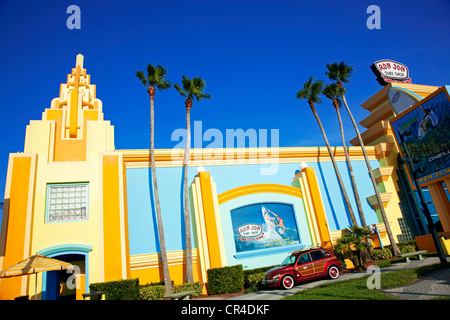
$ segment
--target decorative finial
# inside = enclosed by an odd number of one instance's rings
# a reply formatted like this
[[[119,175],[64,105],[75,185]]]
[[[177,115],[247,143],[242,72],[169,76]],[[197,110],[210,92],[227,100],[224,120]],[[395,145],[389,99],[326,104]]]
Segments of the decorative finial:
[[[83,70],[83,66],[84,56],[82,54],[78,54],[76,57],[76,65],[75,69],[79,64],[81,70],[82,68]]]

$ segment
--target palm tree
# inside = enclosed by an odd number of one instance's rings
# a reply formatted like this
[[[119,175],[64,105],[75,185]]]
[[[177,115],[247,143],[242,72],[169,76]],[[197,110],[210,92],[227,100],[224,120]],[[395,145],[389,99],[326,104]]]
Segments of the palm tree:
[[[328,140],[325,132],[319,117],[317,113],[315,108],[314,103],[321,103],[320,97],[324,84],[322,80],[318,80],[313,83],[313,76],[308,81],[304,83],[303,87],[304,88],[297,92],[297,99],[306,99],[314,115],[319,126],[325,141],[328,152],[330,157],[341,189],[349,212],[352,218],[352,222],[355,224],[353,211],[344,185]]]
[[[188,167],[190,156],[190,143],[191,139],[190,118],[190,111],[193,106],[193,98],[200,102],[204,98],[212,99],[209,94],[204,94],[203,91],[206,85],[205,81],[199,77],[195,77],[191,80],[183,75],[182,84],[183,90],[177,83],[173,87],[184,97],[186,97],[185,103],[186,109],[187,137],[186,142],[186,150],[183,163],[184,169],[184,210],[185,226],[186,248],[186,283],[193,282],[192,257],[192,243],[191,239],[190,216],[188,192],[188,185],[187,181],[188,171]]]
[[[379,190],[375,180],[373,172],[365,149],[364,143],[361,137],[358,127],[354,118],[349,108],[345,97],[345,93],[346,89],[344,88],[343,83],[349,83],[349,79],[354,69],[350,66],[346,65],[344,61],[339,63],[327,64],[327,70],[326,74],[330,80],[334,80],[337,84],[342,90],[342,94],[341,96],[344,103],[346,109],[349,115],[353,125],[359,141],[361,147],[371,180],[373,187],[375,191],[380,213],[384,222],[387,234],[394,251],[394,255],[398,255],[401,254],[396,243],[387,218],[384,208]]]
[[[357,266],[354,267],[361,268],[365,268],[361,264],[361,260],[365,263],[369,255],[361,255],[361,253],[367,252],[368,244],[368,239],[372,238],[371,233],[368,229],[361,227],[357,226],[347,227],[345,231],[349,234],[349,235],[353,237],[353,245],[356,251],[357,257]]]
[[[334,252],[342,264],[345,264],[345,267],[348,268],[347,264],[345,263],[345,259],[349,259],[353,264],[355,267],[357,264],[352,250],[352,246],[354,241],[354,237],[348,233],[344,233],[337,241],[336,245],[334,247]]]
[[[341,117],[340,113],[340,109],[342,102],[340,99],[341,93],[341,89],[334,82],[333,84],[327,85],[322,92],[325,96],[331,100],[337,114],[340,128],[342,143],[349,171],[356,202],[361,221],[364,227],[366,228],[365,218],[362,210],[361,203],[353,171],[349,155],[346,146],[345,142],[344,131]],[[353,225],[357,225],[356,219],[354,215],[351,215],[351,218]]]
[[[159,197],[159,192],[157,184],[154,150],[154,100],[156,88],[157,88],[161,91],[170,87],[171,83],[165,80],[166,74],[166,69],[161,66],[154,66],[150,64],[147,67],[147,76],[146,78],[143,71],[137,71],[136,75],[138,78],[147,89],[150,99],[151,144],[150,153],[151,151],[151,166],[155,204],[157,215],[157,223],[160,246],[160,257],[163,267],[164,281],[167,295],[173,293],[173,288],[169,272],[168,261],[166,249],[162,218]]]

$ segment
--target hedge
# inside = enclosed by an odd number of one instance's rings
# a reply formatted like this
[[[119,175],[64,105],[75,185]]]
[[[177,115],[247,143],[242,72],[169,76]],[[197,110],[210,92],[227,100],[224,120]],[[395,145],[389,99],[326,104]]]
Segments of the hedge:
[[[245,288],[256,288],[260,285],[261,285],[265,275],[265,272],[260,272],[262,273],[250,274],[246,279],[245,284]]]
[[[207,270],[208,284],[208,291],[210,295],[217,294],[230,293],[239,292],[244,289],[244,276],[243,269],[242,265],[234,265],[236,266],[231,266],[219,268],[215,268]]]
[[[272,266],[263,267],[252,269],[242,271],[244,272],[244,288],[248,289],[249,288],[255,288],[259,286],[264,278],[265,273],[269,270],[279,265],[274,265]]]
[[[162,300],[162,299],[165,294],[165,286],[163,285],[153,285],[151,286],[141,286],[140,289],[140,300]]]
[[[392,253],[390,249],[389,248],[385,248],[383,249],[374,249],[370,254],[372,259],[374,260],[378,260],[387,259],[392,257]]]
[[[139,285],[139,278],[136,279],[130,279],[126,280],[114,281],[99,283],[93,283],[89,285],[90,291],[101,291],[105,292],[105,300],[140,300]]]
[[[149,284],[140,286],[140,300],[162,300],[165,294],[165,286],[160,284]],[[178,285],[174,285],[173,288],[174,293],[178,292],[187,291],[196,291],[192,296],[197,297],[202,294],[202,283],[197,281],[197,282],[182,284]]]

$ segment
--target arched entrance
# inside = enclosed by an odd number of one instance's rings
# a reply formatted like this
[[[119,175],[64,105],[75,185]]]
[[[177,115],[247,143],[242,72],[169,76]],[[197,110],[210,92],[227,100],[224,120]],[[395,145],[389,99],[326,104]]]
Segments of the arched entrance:
[[[58,271],[49,271],[43,273],[42,282],[42,300],[76,300],[76,278],[78,277],[82,280],[78,281],[81,286],[78,290],[83,290],[82,294],[88,291],[89,276],[88,274],[89,258],[89,253],[92,249],[92,246],[69,244],[71,245],[66,245],[56,246],[45,249],[39,251],[39,254],[70,263],[75,267],[73,269]]]

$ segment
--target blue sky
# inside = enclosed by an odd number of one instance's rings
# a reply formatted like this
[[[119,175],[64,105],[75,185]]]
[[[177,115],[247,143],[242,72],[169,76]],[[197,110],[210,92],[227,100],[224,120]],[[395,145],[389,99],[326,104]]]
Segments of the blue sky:
[[[194,104],[191,121],[202,121],[203,131],[214,127],[225,134],[225,129],[278,129],[280,146],[310,146],[325,145],[318,126],[306,102],[296,99],[296,93],[310,76],[325,80],[326,63],[345,61],[356,69],[347,88],[347,100],[358,123],[370,114],[359,106],[381,88],[369,67],[375,60],[389,58],[406,64],[409,68],[413,83],[441,86],[449,83],[450,63],[450,3],[446,0],[420,1],[337,1],[333,0],[303,1],[233,0],[183,1],[29,1],[0,1],[0,102],[2,115],[0,159],[0,197],[3,198],[9,153],[23,151],[26,125],[32,120],[41,120],[43,110],[50,107],[51,100],[59,95],[59,84],[66,81],[66,76],[74,66],[76,53],[84,54],[84,66],[91,75],[91,82],[97,85],[97,98],[102,99],[105,118],[115,126],[115,149],[149,149],[149,99],[145,89],[135,76],[135,70],[144,70],[148,63],[164,65],[168,72],[168,81],[180,84],[182,75],[203,78],[207,84],[207,91],[214,99]],[[178,142],[171,141],[172,131],[185,127],[185,111],[183,99],[173,88],[156,95],[156,148],[173,148]],[[316,106],[332,145],[341,145],[336,115],[329,100],[323,97],[323,103]],[[66,8],[74,3],[81,8],[81,30],[68,30]],[[366,8],[373,3],[381,8],[381,30],[368,30]],[[343,115],[347,141],[356,136],[345,111]]]

